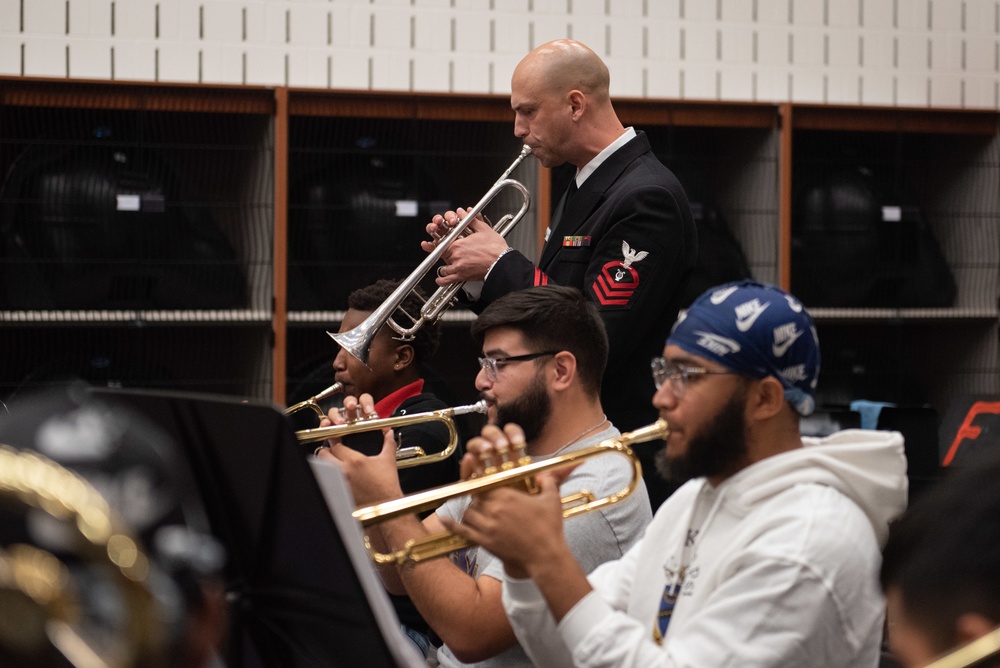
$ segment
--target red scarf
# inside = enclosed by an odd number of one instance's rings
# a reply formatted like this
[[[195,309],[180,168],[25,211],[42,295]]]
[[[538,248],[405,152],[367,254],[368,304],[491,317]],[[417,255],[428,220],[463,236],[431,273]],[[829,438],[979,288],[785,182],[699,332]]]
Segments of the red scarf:
[[[385,418],[390,417],[405,400],[418,395],[423,392],[424,379],[417,379],[417,380],[389,394],[375,404],[374,408],[380,418]]]

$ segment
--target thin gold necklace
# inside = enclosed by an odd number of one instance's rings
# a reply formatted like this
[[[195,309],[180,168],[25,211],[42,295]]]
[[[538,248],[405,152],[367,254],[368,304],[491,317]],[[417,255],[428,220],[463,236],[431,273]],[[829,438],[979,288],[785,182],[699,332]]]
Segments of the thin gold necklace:
[[[603,413],[601,421],[589,427],[552,453],[552,455],[558,454],[581,439],[588,434],[604,424],[607,420],[606,414]]]

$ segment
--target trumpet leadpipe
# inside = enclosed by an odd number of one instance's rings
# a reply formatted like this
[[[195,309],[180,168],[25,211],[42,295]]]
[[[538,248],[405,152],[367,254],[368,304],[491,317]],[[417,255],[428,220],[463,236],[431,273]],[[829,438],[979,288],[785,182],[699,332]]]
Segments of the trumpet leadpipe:
[[[290,415],[307,408],[313,410],[321,420],[325,415],[323,409],[319,402],[344,391],[344,387],[342,383],[337,382],[308,399],[290,406],[284,411],[285,415]]]

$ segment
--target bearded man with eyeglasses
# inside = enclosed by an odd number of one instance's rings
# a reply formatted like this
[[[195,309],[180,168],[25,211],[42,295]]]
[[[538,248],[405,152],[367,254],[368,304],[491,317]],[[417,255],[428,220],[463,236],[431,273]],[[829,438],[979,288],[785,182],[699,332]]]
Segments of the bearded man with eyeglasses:
[[[596,306],[575,287],[543,286],[510,293],[490,304],[472,325],[472,333],[482,350],[475,385],[489,406],[489,419],[495,425],[515,421],[525,427],[526,453],[535,460],[584,448],[620,434],[604,414],[600,398],[602,378],[608,355],[608,337]],[[439,666],[450,668],[471,665],[494,668],[533,665],[519,645],[504,612],[501,597],[503,564],[486,550],[474,547],[451,554],[450,558],[380,569],[379,573],[389,593],[407,593],[443,644],[435,655]],[[580,568],[588,572],[607,560],[620,558],[642,534],[652,515],[645,485],[640,478],[636,491],[619,503],[575,517],[567,522],[565,535],[569,548]],[[338,458],[359,506],[402,497],[390,440],[388,436],[383,454],[367,458],[338,444],[319,456]],[[413,515],[379,524],[369,535],[379,552],[400,550],[410,540],[442,531],[444,522],[461,519],[471,500],[467,497],[449,500],[421,523]],[[632,466],[624,457],[593,457],[575,468],[562,485],[562,495],[586,490],[603,499],[627,487],[632,478]],[[369,410],[370,395],[361,396],[362,410]],[[463,459],[463,469],[470,470],[473,462]]]
[[[697,666],[874,668],[879,664],[885,608],[876,577],[890,520],[905,508],[908,481],[901,434],[850,429],[822,439],[800,437],[799,417],[813,412],[820,362],[818,336],[811,318],[797,298],[775,287],[746,281],[720,286],[701,295],[674,326],[661,355],[653,360],[654,405],[671,428],[661,458],[663,471],[691,478],[659,508],[642,539],[623,556],[587,574],[577,566],[563,539],[558,475],[539,475],[540,494],[529,495],[505,487],[477,496],[459,523],[447,522],[446,527],[497,555],[505,563],[504,604],[519,641],[537,665],[599,668]],[[519,442],[523,436],[516,425],[505,425],[502,436],[490,431],[469,442],[470,451],[489,455],[499,442]]]

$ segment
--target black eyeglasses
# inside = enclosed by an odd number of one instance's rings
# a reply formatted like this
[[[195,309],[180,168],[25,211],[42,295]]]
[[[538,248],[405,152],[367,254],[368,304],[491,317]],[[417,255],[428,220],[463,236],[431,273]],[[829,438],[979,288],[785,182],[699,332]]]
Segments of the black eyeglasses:
[[[508,357],[504,358],[480,357],[478,359],[481,369],[485,371],[488,377],[491,382],[496,382],[498,378],[498,373],[504,364],[515,362],[520,362],[533,360],[544,356],[558,354],[558,350],[545,351]]]
[[[661,389],[664,383],[669,382],[673,394],[678,398],[683,397],[692,376],[715,375],[740,375],[734,371],[715,371],[700,367],[682,366],[668,361],[662,357],[654,357],[651,362],[652,375],[656,389]]]

